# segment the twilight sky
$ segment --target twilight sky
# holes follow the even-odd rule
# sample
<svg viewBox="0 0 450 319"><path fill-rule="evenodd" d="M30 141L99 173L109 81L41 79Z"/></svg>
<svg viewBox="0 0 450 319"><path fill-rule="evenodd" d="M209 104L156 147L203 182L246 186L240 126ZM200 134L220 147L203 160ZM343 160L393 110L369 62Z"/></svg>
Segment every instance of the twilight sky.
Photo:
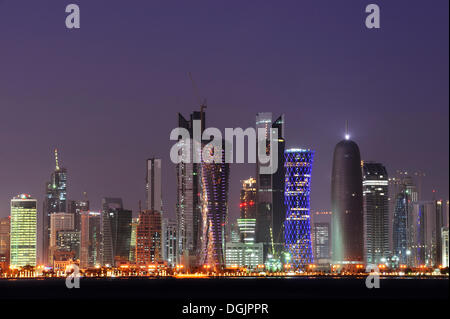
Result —
<svg viewBox="0 0 450 319"><path fill-rule="evenodd" d="M314 1L184 1L42 0L38 1L0 0L0 217L9 215L9 201L15 194L27 192L37 199L41 211L45 184L54 168L52 148L59 147L61 164L68 169L68 193L70 199L82 199L82 192L86 191L94 209L98 209L103 196L121 196L126 207L136 212L139 200L144 198L145 158L163 157L165 210L170 217L175 213L175 168L169 158L170 146L169 133L177 124L176 112L181 112L187 117L198 105L187 72L192 72L202 97L208 100L207 127L253 127L256 112L286 113L287 146L312 147L316 152L312 183L312 210L328 210L330 206L330 179L333 148L343 137L345 119L349 121L352 138L358 143L363 159L383 162L391 174L397 169L422 170L428 175L424 182L424 198L431 198L431 189L436 189L439 197L448 198L449 172L449 33L448 1L382 1L378 0ZM256 174L252 165L234 164L231 168L230 215L237 216L240 180ZM65 5L76 2L81 8L81 30L65 29ZM381 8L381 30L365 29L365 5L376 2Z"/></svg>

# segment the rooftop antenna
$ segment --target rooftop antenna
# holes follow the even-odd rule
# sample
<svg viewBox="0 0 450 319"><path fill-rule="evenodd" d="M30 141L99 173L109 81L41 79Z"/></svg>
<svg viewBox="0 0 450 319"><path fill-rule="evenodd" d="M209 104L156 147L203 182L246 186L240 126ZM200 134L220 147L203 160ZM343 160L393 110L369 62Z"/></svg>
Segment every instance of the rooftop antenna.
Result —
<svg viewBox="0 0 450 319"><path fill-rule="evenodd" d="M348 140L349 140L350 136L349 133L348 124L348 120L346 120L345 123L345 139Z"/></svg>
<svg viewBox="0 0 450 319"><path fill-rule="evenodd" d="M56 170L59 171L60 169L58 158L58 150L56 147L54 151L56 166Z"/></svg>
<svg viewBox="0 0 450 319"><path fill-rule="evenodd" d="M198 92L198 89L194 80L192 76L191 72L188 72L188 75L192 83L193 89L200 107L201 118L201 122L203 126L203 117L204 109L207 108L207 103L205 98L202 103L200 96Z"/></svg>

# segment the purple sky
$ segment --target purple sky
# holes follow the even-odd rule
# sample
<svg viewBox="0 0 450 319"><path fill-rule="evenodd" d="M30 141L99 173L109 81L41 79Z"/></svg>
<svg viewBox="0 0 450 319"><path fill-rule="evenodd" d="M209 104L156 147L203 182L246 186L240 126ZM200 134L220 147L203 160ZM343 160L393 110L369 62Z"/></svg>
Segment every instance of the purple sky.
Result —
<svg viewBox="0 0 450 319"><path fill-rule="evenodd" d="M163 157L165 211L173 217L175 209L175 167L169 160L169 133L177 123L177 111L187 116L198 105L187 72L192 72L200 92L208 100L207 125L220 128L253 126L256 112L286 113L287 146L311 147L317 151L312 182L312 210L330 209L330 178L333 147L343 137L345 119L349 120L352 138L359 144L363 159L383 162L391 173L398 169L423 170L429 175L424 182L425 197L431 198L431 189L436 188L439 197L448 198L449 152L449 90L448 1L215 1L120 1L0 0L0 217L9 215L9 200L16 194L26 192L37 198L41 210L45 184L54 168L52 149L58 146L62 163L69 171L68 193L70 199L81 199L83 190L87 192L93 208L98 209L103 196L121 196L126 207L137 211L138 199L144 199L145 158ZM239 180L254 175L254 167L247 165L231 165L230 213L236 217L238 209ZM381 6L381 30L367 30L364 24L364 8L371 2ZM81 30L65 29L65 5L73 2L81 6Z"/></svg>

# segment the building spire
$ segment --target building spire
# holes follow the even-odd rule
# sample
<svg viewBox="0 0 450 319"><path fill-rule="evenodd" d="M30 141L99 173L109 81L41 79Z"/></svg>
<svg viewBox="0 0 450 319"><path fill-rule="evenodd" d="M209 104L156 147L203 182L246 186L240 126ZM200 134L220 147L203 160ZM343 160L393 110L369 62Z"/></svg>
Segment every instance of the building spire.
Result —
<svg viewBox="0 0 450 319"><path fill-rule="evenodd" d="M55 158L56 168L57 172L60 168L58 158L58 150L59 149L55 148L54 152Z"/></svg>

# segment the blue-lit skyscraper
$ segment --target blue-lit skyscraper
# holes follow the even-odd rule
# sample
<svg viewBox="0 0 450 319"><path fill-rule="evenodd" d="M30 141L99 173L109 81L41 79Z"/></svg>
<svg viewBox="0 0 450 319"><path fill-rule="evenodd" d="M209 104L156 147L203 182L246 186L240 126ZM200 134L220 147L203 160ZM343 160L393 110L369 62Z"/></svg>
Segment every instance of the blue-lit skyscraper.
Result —
<svg viewBox="0 0 450 319"><path fill-rule="evenodd" d="M300 269L314 262L311 241L310 201L311 179L311 175L314 153L312 150L297 149L289 149L285 151L285 205L286 209L285 232L285 246L291 257L291 264L294 269Z"/></svg>

